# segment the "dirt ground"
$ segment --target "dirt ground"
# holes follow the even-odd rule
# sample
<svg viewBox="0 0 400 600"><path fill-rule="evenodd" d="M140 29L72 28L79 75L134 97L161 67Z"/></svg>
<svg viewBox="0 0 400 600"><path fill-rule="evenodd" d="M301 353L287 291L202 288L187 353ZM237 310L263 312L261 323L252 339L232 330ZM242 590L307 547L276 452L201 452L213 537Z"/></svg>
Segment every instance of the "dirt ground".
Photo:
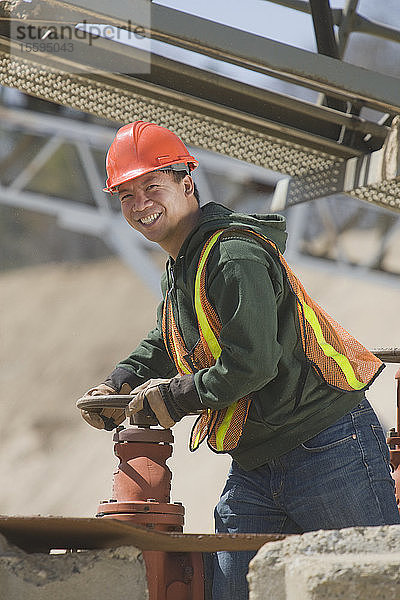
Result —
<svg viewBox="0 0 400 600"><path fill-rule="evenodd" d="M112 449L111 433L94 430L81 420L74 402L89 388L103 380L119 359L128 354L153 325L157 300L130 271L116 259L76 266L50 265L6 272L0 275L0 378L1 402L0 440L0 514L33 515L94 516L99 501L110 497L112 472L116 463ZM303 268L295 269L314 298L369 348L400 346L399 316L400 290ZM192 420L188 418L174 428L176 442L170 466L173 471L173 500L182 501L187 508L186 531L212 531L212 508L218 498L229 464L227 457L213 455L205 446L193 455L187 451L187 442ZM395 397L394 374L397 366L389 365L368 394L385 428L395 424Z"/></svg>

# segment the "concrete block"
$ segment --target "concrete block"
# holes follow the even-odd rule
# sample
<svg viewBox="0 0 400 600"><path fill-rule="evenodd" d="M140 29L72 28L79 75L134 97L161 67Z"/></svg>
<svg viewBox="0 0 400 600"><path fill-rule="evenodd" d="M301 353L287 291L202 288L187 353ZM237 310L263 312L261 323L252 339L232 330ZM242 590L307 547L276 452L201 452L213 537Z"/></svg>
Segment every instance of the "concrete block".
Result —
<svg viewBox="0 0 400 600"><path fill-rule="evenodd" d="M250 593L249 600L362 600L375 597L381 600L398 600L400 596L400 525L390 526L346 529L335 531L318 531L289 537L279 542L268 543L262 547L250 564L248 577Z"/></svg>
<svg viewBox="0 0 400 600"><path fill-rule="evenodd" d="M145 568L140 551L132 547L124 547L102 550L89 550L59 554L28 554L10 544L0 534L0 600L20 600L24 597L28 600L111 600L144 600L148 598Z"/></svg>

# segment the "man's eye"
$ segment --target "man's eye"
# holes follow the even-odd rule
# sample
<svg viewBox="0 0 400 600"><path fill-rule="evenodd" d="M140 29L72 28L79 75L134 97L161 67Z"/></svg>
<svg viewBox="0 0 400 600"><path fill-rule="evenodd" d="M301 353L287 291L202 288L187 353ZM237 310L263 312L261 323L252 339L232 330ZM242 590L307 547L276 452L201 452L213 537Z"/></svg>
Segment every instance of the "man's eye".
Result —
<svg viewBox="0 0 400 600"><path fill-rule="evenodd" d="M158 186L155 184L149 184L151 185L147 186L146 190L149 190L153 188L155 188Z"/></svg>

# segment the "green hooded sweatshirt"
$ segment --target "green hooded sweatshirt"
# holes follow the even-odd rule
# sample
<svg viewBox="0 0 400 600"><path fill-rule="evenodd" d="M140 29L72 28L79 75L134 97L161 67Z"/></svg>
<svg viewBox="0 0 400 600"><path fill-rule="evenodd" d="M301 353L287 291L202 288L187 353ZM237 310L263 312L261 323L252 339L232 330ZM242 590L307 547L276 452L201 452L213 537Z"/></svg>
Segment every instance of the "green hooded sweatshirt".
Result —
<svg viewBox="0 0 400 600"><path fill-rule="evenodd" d="M223 351L213 367L198 370L194 375L186 375L201 406L205 408L221 409L252 392L254 396L238 447L229 453L244 470L251 470L295 448L332 424L356 405L364 396L363 392L344 392L328 385L305 357L300 336L295 298L291 291L284 271L275 255L248 235L237 232L224 237L213 247L207 265L207 295L221 322L220 343ZM202 208L201 218L182 246L176 260L169 258L162 281L163 298L167 292L171 297L175 320L190 356L200 339L194 307L194 283L201 250L214 231L223 228L249 228L273 241L283 254L286 242L285 219L279 215L242 215L215 203L209 203ZM151 378L171 378L177 371L164 345L162 334L162 303L158 308L157 326L139 345L128 358L120 362L108 381L116 390L126 381L133 387Z"/></svg>

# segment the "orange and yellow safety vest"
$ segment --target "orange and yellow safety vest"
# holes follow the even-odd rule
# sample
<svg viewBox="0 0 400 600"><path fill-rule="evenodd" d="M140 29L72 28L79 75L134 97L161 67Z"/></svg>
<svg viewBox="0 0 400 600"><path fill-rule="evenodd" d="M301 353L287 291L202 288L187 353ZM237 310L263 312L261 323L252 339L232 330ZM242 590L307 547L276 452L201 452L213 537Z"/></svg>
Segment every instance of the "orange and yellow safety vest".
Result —
<svg viewBox="0 0 400 600"><path fill-rule="evenodd" d="M195 279L194 303L200 338L189 363L187 359L188 352L174 319L171 299L167 293L164 301L163 314L163 334L166 347L169 351L177 369L181 375L193 373L200 369L208 368L214 365L223 350L219 341L221 325L218 315L208 300L206 290L206 266L211 250L224 234L228 235L234 231L243 233L256 239L278 258L296 300L297 311L303 348L306 357L313 367L327 384L340 390L347 391L363 390L368 387L382 366L382 362L363 346L320 307L309 295L297 277L290 268L275 243L264 236L249 229L219 229L206 241L200 256ZM217 410L206 409L196 421L192 430L190 442L190 450L195 451L207 436L209 445L215 452L228 452L237 447L247 417L252 398L251 394L234 402L228 407Z"/></svg>

